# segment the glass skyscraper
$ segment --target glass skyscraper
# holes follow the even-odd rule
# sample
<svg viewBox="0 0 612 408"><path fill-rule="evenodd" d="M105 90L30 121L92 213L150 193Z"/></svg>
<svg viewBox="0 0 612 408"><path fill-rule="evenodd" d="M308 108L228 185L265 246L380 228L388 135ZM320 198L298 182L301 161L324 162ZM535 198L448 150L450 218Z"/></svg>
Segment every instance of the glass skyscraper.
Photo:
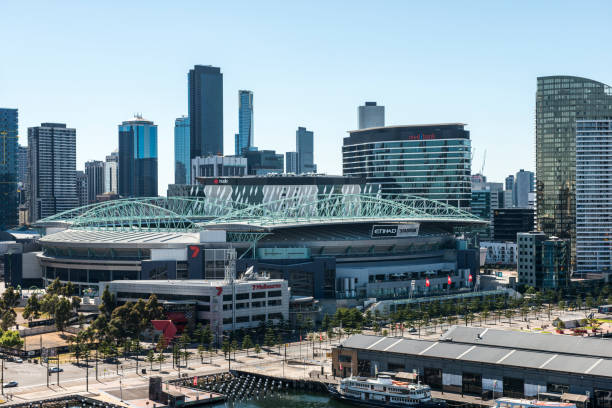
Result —
<svg viewBox="0 0 612 408"><path fill-rule="evenodd" d="M123 197L155 197L158 193L158 170L157 125L138 116L132 120L123 122L119 127L119 195Z"/></svg>
<svg viewBox="0 0 612 408"><path fill-rule="evenodd" d="M576 184L576 119L612 119L612 88L602 83L584 78L569 76L550 76L537 78L536 107L536 186L537 220L538 228L549 235L571 240L572 252L572 259L575 260L576 218L576 204L575 200Z"/></svg>
<svg viewBox="0 0 612 408"><path fill-rule="evenodd" d="M174 129L174 150L175 164L174 168L175 174L175 184L191 184L191 175L190 171L191 167L190 144L190 122L189 117L176 118Z"/></svg>
<svg viewBox="0 0 612 408"><path fill-rule="evenodd" d="M235 155L241 155L245 149L253 148L254 145L253 108L253 92L246 90L238 90L239 102L239 132L237 135L235 146Z"/></svg>
<svg viewBox="0 0 612 408"><path fill-rule="evenodd" d="M19 224L18 211L18 196L17 192L18 172L19 168L18 163L18 113L17 109L0 108L0 200L3 202L0 206L0 231Z"/></svg>
<svg viewBox="0 0 612 408"><path fill-rule="evenodd" d="M612 237L612 120L590 121L577 120L576 137L576 269L578 273L607 272L612 272L612 246L610 241Z"/></svg>
<svg viewBox="0 0 612 408"><path fill-rule="evenodd" d="M363 177L367 177L369 183L380 184L383 195L390 199L399 194L409 194L431 199L464 209L469 210L471 199L471 176L470 135L462 123L448 124L405 126L392 126L351 131L343 143L343 174Z"/></svg>
<svg viewBox="0 0 612 408"><path fill-rule="evenodd" d="M190 158L194 158L199 156L204 157L211 155L223 155L223 75L218 67L197 65L188 73L188 105L190 124Z"/></svg>
<svg viewBox="0 0 612 408"><path fill-rule="evenodd" d="M314 163L314 133L303 127L298 127L296 134L297 167L298 171L298 174L309 173L316 173L316 166Z"/></svg>
<svg viewBox="0 0 612 408"><path fill-rule="evenodd" d="M29 217L31 222L77 207L79 203L76 187L76 130L61 123L43 123L38 127L28 128L28 151L29 155L28 192Z"/></svg>

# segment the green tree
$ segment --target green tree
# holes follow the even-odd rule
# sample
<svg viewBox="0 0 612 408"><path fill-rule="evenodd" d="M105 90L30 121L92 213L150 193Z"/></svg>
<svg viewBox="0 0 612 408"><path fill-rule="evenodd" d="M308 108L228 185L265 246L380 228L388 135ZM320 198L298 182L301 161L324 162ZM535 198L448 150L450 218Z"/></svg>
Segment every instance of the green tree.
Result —
<svg viewBox="0 0 612 408"><path fill-rule="evenodd" d="M29 297L23 312L23 318L27 319L30 323L34 320L39 318L41 314L41 304L40 299L36 293L34 293Z"/></svg>
<svg viewBox="0 0 612 408"><path fill-rule="evenodd" d="M235 360L236 351L237 351L239 346L237 340L234 338L231 343L230 348L230 350L234 352L234 358Z"/></svg>
<svg viewBox="0 0 612 408"><path fill-rule="evenodd" d="M227 355L230 353L231 349L231 347L229 339L224 339L222 343L222 348L221 346L222 351L224 354L224 358L228 359L227 358ZM230 356L231 358L231 355Z"/></svg>
<svg viewBox="0 0 612 408"><path fill-rule="evenodd" d="M166 315L163 308L159 303L156 294L151 294L146 304L145 309L147 316L148 321L164 319Z"/></svg>
<svg viewBox="0 0 612 408"><path fill-rule="evenodd" d="M259 344L255 344L255 346L254 350L257 355L259 355L260 351L261 353L261 348Z"/></svg>
<svg viewBox="0 0 612 408"><path fill-rule="evenodd" d="M330 328L331 324L331 320L330 316L326 313L323 318L322 321L322 326L323 330L327 331Z"/></svg>
<svg viewBox="0 0 612 408"><path fill-rule="evenodd" d="M154 351L152 348L148 353L146 358L149 363L150 361L150 370L152 370L152 365L155 360L156 360Z"/></svg>
<svg viewBox="0 0 612 408"><path fill-rule="evenodd" d="M248 334L246 334L243 339L242 344L242 348L246 350L247 352L247 357L249 349L253 347L253 342L251 338Z"/></svg>
<svg viewBox="0 0 612 408"><path fill-rule="evenodd" d="M269 328L266 332L264 338L264 345L267 347L273 347L275 344L275 336L274 332L272 328Z"/></svg>
<svg viewBox="0 0 612 408"><path fill-rule="evenodd" d="M64 297L60 297L58 301L55 306L54 315L55 323L57 330L63 332L68 323L71 316L71 304L69 300Z"/></svg>
<svg viewBox="0 0 612 408"><path fill-rule="evenodd" d="M0 337L0 346L7 348L20 349L23 347L24 341L20 336L18 330L5 330Z"/></svg>
<svg viewBox="0 0 612 408"><path fill-rule="evenodd" d="M78 313L78 310L80 306L81 302L81 298L77 296L72 296L71 301L71 306L73 310L74 308L74 313Z"/></svg>
<svg viewBox="0 0 612 408"><path fill-rule="evenodd" d="M205 347L201 344L197 347L199 358L200 356L201 364L203 364L203 356L205 351Z"/></svg>
<svg viewBox="0 0 612 408"><path fill-rule="evenodd" d="M505 317L508 318L509 323L511 326L512 322L512 317L513 317L515 313L513 309L506 309L506 311L504 313Z"/></svg>

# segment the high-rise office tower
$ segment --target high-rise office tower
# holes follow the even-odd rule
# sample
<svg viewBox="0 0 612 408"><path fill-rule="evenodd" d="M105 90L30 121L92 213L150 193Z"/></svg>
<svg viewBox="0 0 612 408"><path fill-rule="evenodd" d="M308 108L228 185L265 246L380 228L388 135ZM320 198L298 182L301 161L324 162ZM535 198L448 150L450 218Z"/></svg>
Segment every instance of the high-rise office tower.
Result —
<svg viewBox="0 0 612 408"><path fill-rule="evenodd" d="M514 186L514 182L515 180L514 175L510 175L505 178L505 190L513 190Z"/></svg>
<svg viewBox="0 0 612 408"><path fill-rule="evenodd" d="M344 138L342 150L343 154L343 175L366 177L369 183L380 184L383 196L391 198L401 194L411 194L443 202L453 206L469 210L471 199L471 175L470 132L464 128L465 124L456 123L450 124L404 126L392 126L350 131L349 136Z"/></svg>
<svg viewBox="0 0 612 408"><path fill-rule="evenodd" d="M25 146L18 145L18 154L17 158L18 164L18 176L17 181L25 185L27 182L28 160L28 148Z"/></svg>
<svg viewBox="0 0 612 408"><path fill-rule="evenodd" d="M78 200L78 207L84 206L88 204L88 180L87 176L84 171L76 170L76 193Z"/></svg>
<svg viewBox="0 0 612 408"><path fill-rule="evenodd" d="M307 173L312 173L316 172L316 166L314 163L314 135L312 131L308 131L305 127L298 127L296 134L296 149L298 158L297 162L298 174Z"/></svg>
<svg viewBox="0 0 612 408"><path fill-rule="evenodd" d="M79 205L76 189L76 130L60 123L43 123L39 126L28 128L29 171L28 176L28 200L30 223L35 221L73 208Z"/></svg>
<svg viewBox="0 0 612 408"><path fill-rule="evenodd" d="M526 171L522 169L516 173L514 185L514 206L520 208L526 208L530 207L529 200L529 193L534 193L534 173L530 171Z"/></svg>
<svg viewBox="0 0 612 408"><path fill-rule="evenodd" d="M137 115L133 120L125 121L119 126L119 195L123 197L156 197L158 190L158 181L157 126L151 121L146 120Z"/></svg>
<svg viewBox="0 0 612 408"><path fill-rule="evenodd" d="M119 155L118 150L114 150L111 154L106 156L104 167L104 191L105 193L109 192L117 194L118 192L118 174Z"/></svg>
<svg viewBox="0 0 612 408"><path fill-rule="evenodd" d="M575 259L576 216L575 205L576 161L576 120L601 119L612 119L612 88L602 83L584 78L568 76L550 76L537 78L536 107L536 181L537 222L539 229L547 234L562 238L569 238L572 246L572 259Z"/></svg>
<svg viewBox="0 0 612 408"><path fill-rule="evenodd" d="M246 90L238 90L239 114L239 131L235 145L235 155L241 155L245 149L251 148L254 146L253 107L253 92Z"/></svg>
<svg viewBox="0 0 612 408"><path fill-rule="evenodd" d="M579 273L602 272L612 272L612 247L610 243L612 228L612 120L578 120L576 131L576 269Z"/></svg>
<svg viewBox="0 0 612 408"><path fill-rule="evenodd" d="M104 193L105 188L104 169L104 162L96 160L85 162L85 171L87 178L88 203L92 203L96 202L97 195Z"/></svg>
<svg viewBox="0 0 612 408"><path fill-rule="evenodd" d="M188 105L190 124L190 158L205 157L209 155L223 155L223 76L219 67L197 65L188 73Z"/></svg>
<svg viewBox="0 0 612 408"><path fill-rule="evenodd" d="M377 102L365 102L365 105L358 107L359 129L363 129L377 127L385 127L385 111L384 106L377 106Z"/></svg>
<svg viewBox="0 0 612 408"><path fill-rule="evenodd" d="M0 108L0 199L2 203L0 206L0 231L19 224L18 209L18 179L19 175L18 158L18 113L17 109Z"/></svg>
<svg viewBox="0 0 612 408"><path fill-rule="evenodd" d="M20 206L23 206L26 202L27 195L28 171L28 148L25 146L18 145L17 155L18 169L18 175L17 179L18 185L18 201ZM26 219L23 221L27 221L27 217Z"/></svg>
<svg viewBox="0 0 612 408"><path fill-rule="evenodd" d="M287 173L292 173L297 174L298 172L298 157L297 152L286 152L285 156L286 172Z"/></svg>
<svg viewBox="0 0 612 408"><path fill-rule="evenodd" d="M175 119L174 134L174 150L175 164L174 168L175 176L175 184L191 184L191 175L190 171L191 167L190 144L190 118L184 116Z"/></svg>

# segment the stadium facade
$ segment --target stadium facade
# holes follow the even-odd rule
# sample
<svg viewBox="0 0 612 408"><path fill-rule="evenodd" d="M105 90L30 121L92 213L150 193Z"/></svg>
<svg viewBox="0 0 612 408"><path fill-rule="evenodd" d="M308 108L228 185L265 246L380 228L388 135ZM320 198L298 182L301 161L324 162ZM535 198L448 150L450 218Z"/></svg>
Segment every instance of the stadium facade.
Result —
<svg viewBox="0 0 612 408"><path fill-rule="evenodd" d="M374 194L344 194L291 196L257 205L213 197L132 198L105 202L74 209L40 221L37 225L43 232L39 257L42 268L41 277L45 285L56 278L75 283L81 294L99 289L107 282L124 281L224 279L231 252L236 254L236 274L240 277L251 265L258 274L288 281L292 296L305 296L327 301L329 305L373 297L384 299L423 295L447 294L471 289L471 279L479 270L479 250L467 248L466 241L455 238L458 231L487 223L453 206L417 197L407 196L392 201L383 199ZM19 273L12 273L13 285L19 284Z"/></svg>

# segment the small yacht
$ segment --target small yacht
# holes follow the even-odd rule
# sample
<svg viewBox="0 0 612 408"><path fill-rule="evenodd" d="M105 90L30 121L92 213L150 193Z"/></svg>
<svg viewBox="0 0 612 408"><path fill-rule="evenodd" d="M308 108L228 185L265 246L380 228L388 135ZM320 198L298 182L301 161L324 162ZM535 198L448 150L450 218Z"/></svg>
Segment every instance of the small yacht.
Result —
<svg viewBox="0 0 612 408"><path fill-rule="evenodd" d="M350 377L342 379L339 385L329 387L330 394L333 398L358 405L369 406L402 407L429 408L446 407L446 401L432 399L430 387L426 385L418 383L417 384L393 380L389 375L380 375L376 378L360 377Z"/></svg>

